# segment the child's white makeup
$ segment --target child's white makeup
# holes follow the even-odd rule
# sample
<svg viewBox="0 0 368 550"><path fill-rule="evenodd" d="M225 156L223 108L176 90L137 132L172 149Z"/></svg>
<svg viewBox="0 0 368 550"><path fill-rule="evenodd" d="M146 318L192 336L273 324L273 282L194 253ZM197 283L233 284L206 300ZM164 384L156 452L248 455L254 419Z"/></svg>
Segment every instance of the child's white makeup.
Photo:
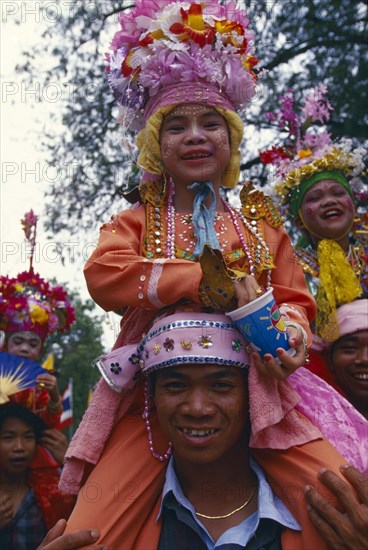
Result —
<svg viewBox="0 0 368 550"><path fill-rule="evenodd" d="M194 181L210 180L216 185L220 184L221 177L227 166L231 156L228 127L225 118L211 106L199 104L184 104L178 106L166 115L161 128L160 141L162 161L167 174L171 175L176 183L189 185Z"/></svg>

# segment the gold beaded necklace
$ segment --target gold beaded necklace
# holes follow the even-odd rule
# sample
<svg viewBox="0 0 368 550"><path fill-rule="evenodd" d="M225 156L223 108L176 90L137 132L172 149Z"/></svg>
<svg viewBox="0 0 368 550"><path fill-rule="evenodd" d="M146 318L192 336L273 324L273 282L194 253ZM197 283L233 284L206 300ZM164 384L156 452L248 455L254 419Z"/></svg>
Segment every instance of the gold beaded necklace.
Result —
<svg viewBox="0 0 368 550"><path fill-rule="evenodd" d="M228 518L233 515L237 512L245 508L249 503L252 499L256 491L258 486L256 485L249 498L239 507L225 515L211 516L207 515L197 512L195 512L195 514L206 519L214 519L212 520Z"/></svg>

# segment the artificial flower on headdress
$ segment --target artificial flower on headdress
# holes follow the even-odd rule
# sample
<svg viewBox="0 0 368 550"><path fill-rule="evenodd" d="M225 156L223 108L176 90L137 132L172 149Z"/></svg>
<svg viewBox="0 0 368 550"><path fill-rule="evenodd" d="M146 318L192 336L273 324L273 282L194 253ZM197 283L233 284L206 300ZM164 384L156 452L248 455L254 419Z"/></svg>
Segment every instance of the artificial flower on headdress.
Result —
<svg viewBox="0 0 368 550"><path fill-rule="evenodd" d="M275 182L274 189L287 213L297 216L304 195L313 185L322 179L334 179L339 182L356 201L363 204L367 197L364 185L363 179L366 174L366 166L367 150L362 146L354 147L352 139L343 138L334 143L329 132L324 125L329 121L331 112L333 108L326 96L328 88L321 84L304 98L299 109L295 104L294 92L289 89L280 99L281 106L273 112L266 113L266 117L270 122L275 123L282 132L286 132L284 143L260 153L260 160L265 164L272 164L275 168Z"/></svg>
<svg viewBox="0 0 368 550"><path fill-rule="evenodd" d="M37 329L44 338L48 334L67 331L75 320L74 310L67 297L67 293L59 286L54 287L35 273L25 271L12 278L7 276L0 276L0 330L7 332L33 330Z"/></svg>
<svg viewBox="0 0 368 550"><path fill-rule="evenodd" d="M35 331L44 339L47 335L68 330L75 321L75 312L68 298L65 290L60 286L53 286L42 278L39 274L33 271L33 258L36 240L37 217L32 210L25 214L21 222L26 239L31 244L30 265L29 271L25 271L14 277L0 276L0 329L6 332Z"/></svg>
<svg viewBox="0 0 368 550"><path fill-rule="evenodd" d="M252 45L253 33L248 29L249 21L233 0L223 5L207 0L200 2L182 2L167 0L138 0L130 12L123 11L119 17L121 30L115 34L111 44L112 54L107 54L108 65L107 70L109 83L115 97L124 109L121 119L128 117L131 121L135 116L135 127L143 126L140 119L147 102L165 88L195 82L215 87L224 94L236 109L248 102L255 92L256 78L253 69L258 60L252 55L253 51Z"/></svg>

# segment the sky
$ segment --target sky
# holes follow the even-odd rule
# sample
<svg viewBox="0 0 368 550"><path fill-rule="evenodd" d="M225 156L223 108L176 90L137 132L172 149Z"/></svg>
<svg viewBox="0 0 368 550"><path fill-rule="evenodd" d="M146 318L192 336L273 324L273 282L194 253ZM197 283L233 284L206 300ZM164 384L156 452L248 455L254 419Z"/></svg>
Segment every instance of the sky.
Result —
<svg viewBox="0 0 368 550"><path fill-rule="evenodd" d="M37 244L34 262L34 269L47 279L55 277L59 283L67 283L70 288L78 291L83 299L89 298L82 271L84 262L92 251L98 235L96 227L96 235L87 240L85 235L74 237L63 236L63 245L65 260L62 264L60 251L52 235L44 230L44 195L54 178L60 177L59 173L51 169L40 146L41 136L44 121L61 107L59 100L60 90L53 85L44 85L41 81L32 87L21 81L15 70L16 63L21 62L23 50L32 48L32 44L39 42L39 37L52 20L40 15L39 7L41 3L33 0L7 2L3 0L0 2L1 16L1 155L0 233L1 245L1 274L13 276L29 268L29 247L25 241L20 221L31 208L39 217L37 229ZM115 316L104 322L104 344L107 349L113 344L117 329ZM101 309L97 308L98 314L105 314ZM16 18L20 21L19 25L14 24Z"/></svg>

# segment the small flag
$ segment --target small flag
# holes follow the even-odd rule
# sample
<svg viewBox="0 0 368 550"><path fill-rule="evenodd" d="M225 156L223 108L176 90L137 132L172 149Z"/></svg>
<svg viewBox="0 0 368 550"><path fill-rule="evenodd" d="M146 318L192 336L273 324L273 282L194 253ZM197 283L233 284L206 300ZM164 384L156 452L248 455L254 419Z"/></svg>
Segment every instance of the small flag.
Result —
<svg viewBox="0 0 368 550"><path fill-rule="evenodd" d="M70 378L67 386L62 396L62 408L63 410L58 428L60 430L72 425L73 423L73 380L74 379Z"/></svg>
<svg viewBox="0 0 368 550"><path fill-rule="evenodd" d="M54 355L51 353L50 353L42 364L42 367L46 370L50 372L54 371Z"/></svg>

